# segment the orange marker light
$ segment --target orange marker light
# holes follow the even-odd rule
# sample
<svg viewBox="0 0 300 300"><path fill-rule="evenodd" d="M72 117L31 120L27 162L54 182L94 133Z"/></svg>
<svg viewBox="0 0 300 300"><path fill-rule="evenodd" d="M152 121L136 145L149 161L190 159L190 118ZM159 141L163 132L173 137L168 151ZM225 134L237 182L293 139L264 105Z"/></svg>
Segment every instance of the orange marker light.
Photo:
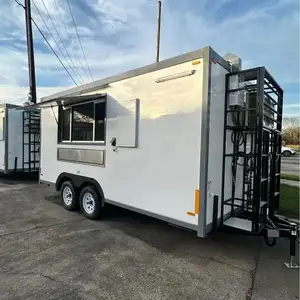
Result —
<svg viewBox="0 0 300 300"><path fill-rule="evenodd" d="M199 214L199 210L200 202L199 204L200 199L199 190L197 189L195 190L194 203L194 212L188 211L187 214L191 216L195 216Z"/></svg>
<svg viewBox="0 0 300 300"><path fill-rule="evenodd" d="M197 188L195 191L195 197L194 201L195 205L194 211L196 215L197 214L199 213L199 191Z"/></svg>
<svg viewBox="0 0 300 300"><path fill-rule="evenodd" d="M191 212L187 212L187 214L191 216L195 216L195 213Z"/></svg>
<svg viewBox="0 0 300 300"><path fill-rule="evenodd" d="M192 65L196 65L201 63L201 61L199 60L195 60L197 61L193 61L192 64Z"/></svg>

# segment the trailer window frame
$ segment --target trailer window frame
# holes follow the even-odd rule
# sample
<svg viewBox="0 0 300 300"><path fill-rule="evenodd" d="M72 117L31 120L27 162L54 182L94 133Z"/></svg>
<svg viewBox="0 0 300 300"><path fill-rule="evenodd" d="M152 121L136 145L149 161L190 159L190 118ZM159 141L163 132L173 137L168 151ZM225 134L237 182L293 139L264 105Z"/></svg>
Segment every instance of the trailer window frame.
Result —
<svg viewBox="0 0 300 300"><path fill-rule="evenodd" d="M59 110L59 118L60 122L59 127L59 136L62 142L66 141L71 141L71 119L70 119L72 115L71 113L71 109L69 107L68 109L64 109ZM64 127L65 123L64 122L64 113L69 110L69 124L68 128L69 130L69 134L68 132L69 139L64 139ZM58 108L60 109L60 107Z"/></svg>
<svg viewBox="0 0 300 300"><path fill-rule="evenodd" d="M90 100L72 104L65 105L58 105L58 126L57 128L58 132L57 139L58 137L58 144L67 144L86 145L90 144L95 145L106 145L106 136L107 114L107 96L94 100ZM93 103L93 136L92 140L73 140L73 125L74 107L83 105ZM96 113L96 104L100 104L104 105L103 129L103 140L95 140L96 136L96 119L95 121ZM70 115L69 120L70 123L69 128L70 132L69 133L69 139L64 141L63 136L63 116L62 111L66 111L64 110L69 110Z"/></svg>

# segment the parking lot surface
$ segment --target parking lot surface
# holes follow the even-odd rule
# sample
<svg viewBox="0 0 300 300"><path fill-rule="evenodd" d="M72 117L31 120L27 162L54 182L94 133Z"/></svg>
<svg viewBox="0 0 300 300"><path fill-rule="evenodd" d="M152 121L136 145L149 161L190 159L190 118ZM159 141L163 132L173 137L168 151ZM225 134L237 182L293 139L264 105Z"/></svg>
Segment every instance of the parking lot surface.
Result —
<svg viewBox="0 0 300 300"><path fill-rule="evenodd" d="M171 226L163 222L121 209L110 207L102 221L91 221L86 219L78 212L68 212L61 207L58 195L44 185L1 181L0 186L0 300L13 299L128 299L132 300L153 299L205 299L298 299L298 271L285 269L282 263L288 259L288 244L284 241L280 241L279 245L271 249L265 246L260 237L223 233L214 234L204 239L197 238L195 233Z"/></svg>
<svg viewBox="0 0 300 300"><path fill-rule="evenodd" d="M284 173L296 175L300 175L300 155L297 154L297 155L289 157L282 157L281 164L281 172Z"/></svg>

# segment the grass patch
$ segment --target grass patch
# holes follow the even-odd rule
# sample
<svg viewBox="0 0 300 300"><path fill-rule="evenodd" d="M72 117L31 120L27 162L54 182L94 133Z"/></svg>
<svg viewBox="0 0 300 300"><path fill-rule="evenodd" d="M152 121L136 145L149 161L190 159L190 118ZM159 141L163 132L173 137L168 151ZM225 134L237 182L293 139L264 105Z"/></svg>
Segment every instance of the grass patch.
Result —
<svg viewBox="0 0 300 300"><path fill-rule="evenodd" d="M280 187L280 201L279 214L292 218L299 218L299 202L300 190L298 187L286 185L287 184L281 184Z"/></svg>
<svg viewBox="0 0 300 300"><path fill-rule="evenodd" d="M289 174L281 173L280 178L283 179L295 181L300 181L300 176L298 175L293 174Z"/></svg>

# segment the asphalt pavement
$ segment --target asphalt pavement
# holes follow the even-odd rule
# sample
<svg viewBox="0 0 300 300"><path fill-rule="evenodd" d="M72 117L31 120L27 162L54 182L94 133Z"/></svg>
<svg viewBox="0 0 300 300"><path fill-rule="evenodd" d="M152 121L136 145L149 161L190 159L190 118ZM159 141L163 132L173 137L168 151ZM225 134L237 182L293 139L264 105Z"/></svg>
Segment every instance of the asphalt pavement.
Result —
<svg viewBox="0 0 300 300"><path fill-rule="evenodd" d="M80 212L68 212L62 208L57 194L42 185L24 183L0 182L0 300L31 299L45 300L52 299L73 300L80 299L97 300L101 299L132 300L176 300L195 299L212 300L227 299L282 300L299 299L299 274L297 270L290 270L284 267L283 263L288 260L288 240L280 240L279 245L272 248L266 246L261 237L229 233L219 233L213 234L204 239L197 238L195 233L177 228L160 221L121 209L110 207L102 220L96 221L86 220Z"/></svg>
<svg viewBox="0 0 300 300"><path fill-rule="evenodd" d="M281 162L281 172L284 173L289 174L300 175L300 155L294 155L296 156L286 157L282 157Z"/></svg>

